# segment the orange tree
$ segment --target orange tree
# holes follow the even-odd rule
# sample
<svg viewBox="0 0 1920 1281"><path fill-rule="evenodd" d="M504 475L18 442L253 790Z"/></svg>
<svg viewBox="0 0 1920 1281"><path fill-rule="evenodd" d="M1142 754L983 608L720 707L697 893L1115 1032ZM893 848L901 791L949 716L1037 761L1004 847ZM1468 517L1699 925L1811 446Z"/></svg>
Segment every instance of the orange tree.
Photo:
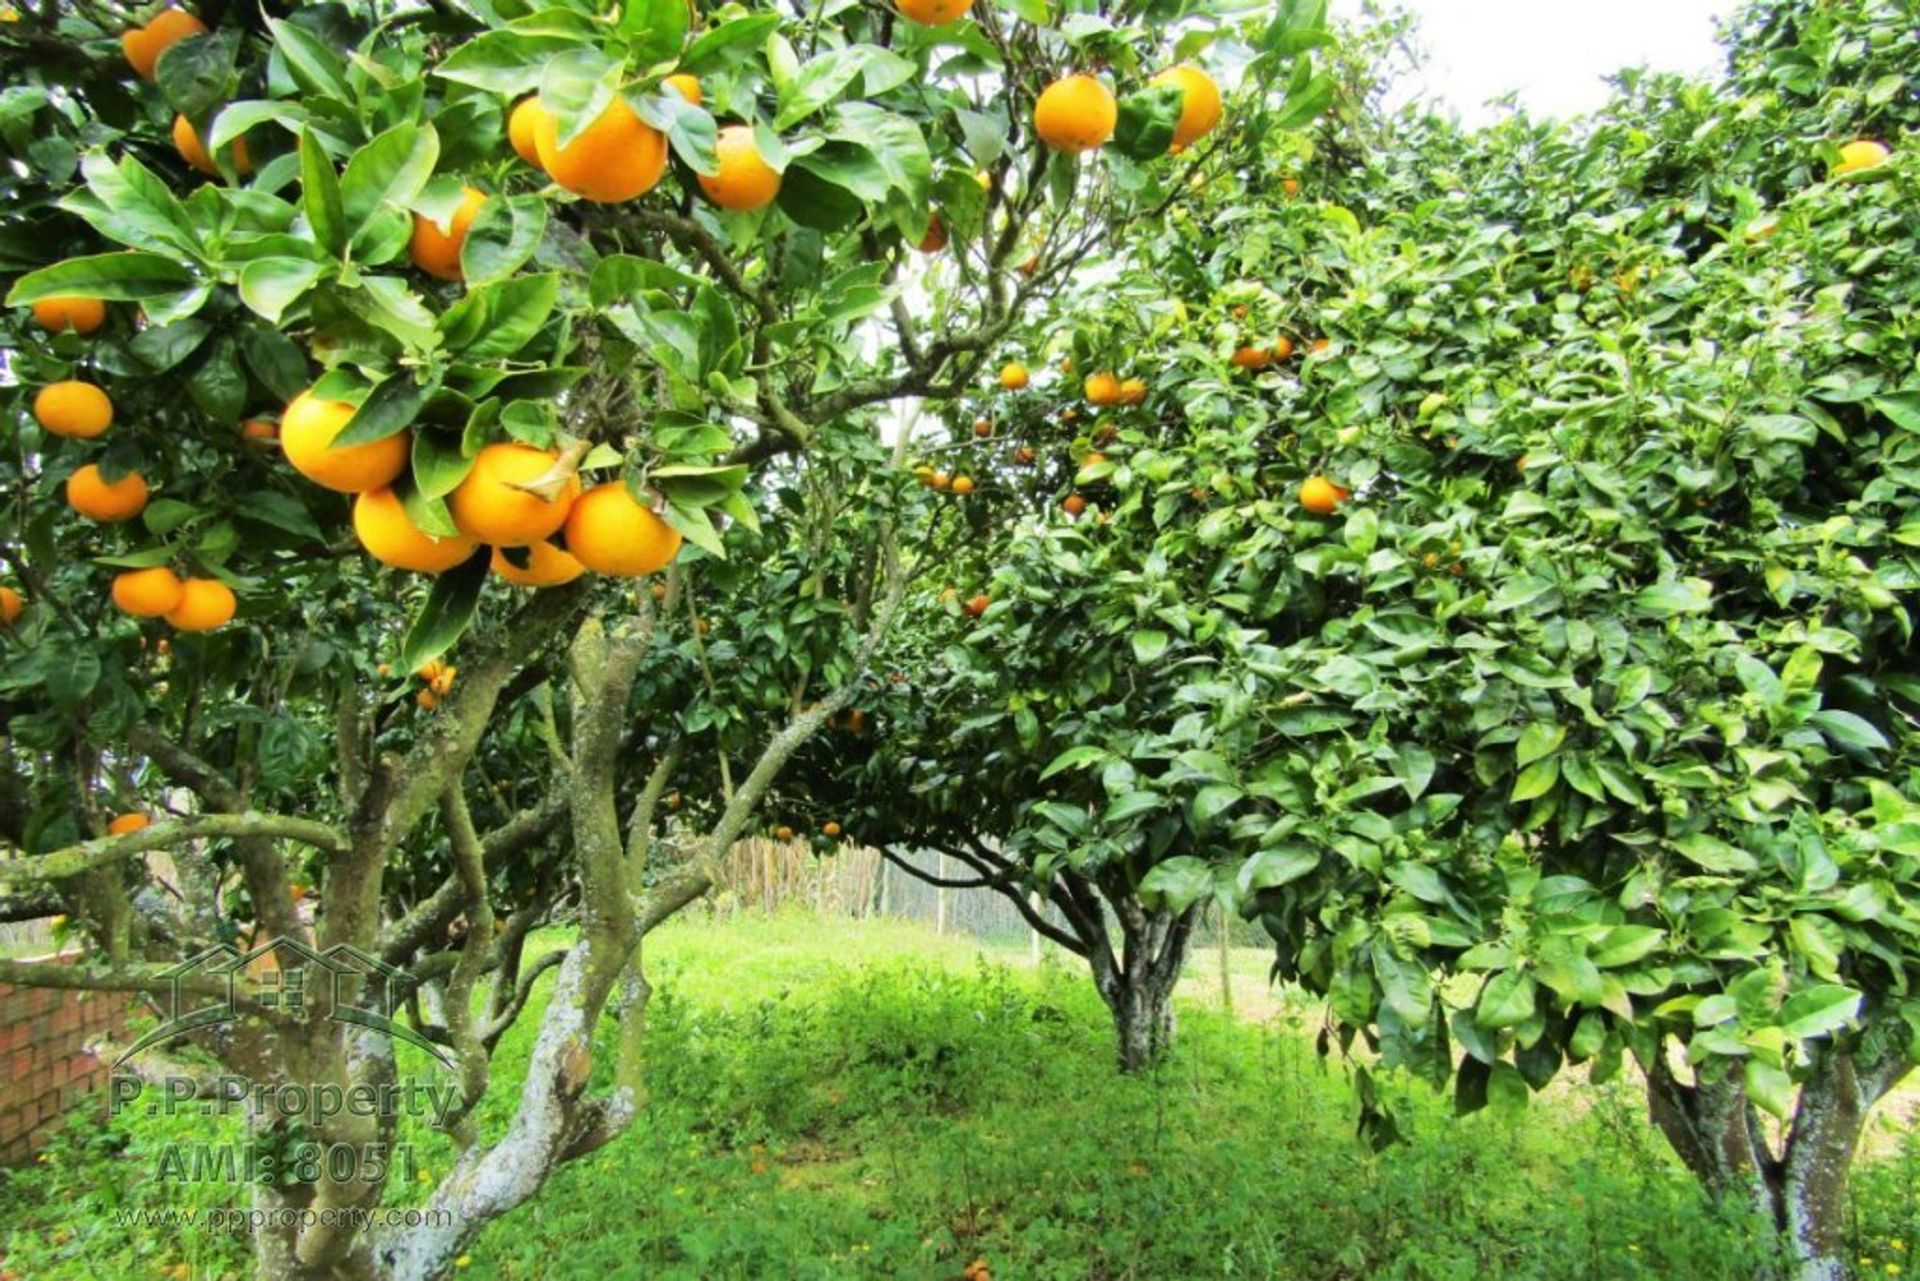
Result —
<svg viewBox="0 0 1920 1281"><path fill-rule="evenodd" d="M1640 80L1578 131L1514 122L1474 137L1422 123L1375 165L1319 178L1344 204L1280 206L1259 222L1291 267L1256 283L1302 331L1332 339L1299 376L1253 375L1293 427L1291 479L1323 473L1352 494L1266 584L1283 596L1262 751L1232 762L1246 804L1267 809L1273 846L1242 867L1248 906L1276 937L1280 973L1327 997L1329 1036L1452 1087L1461 1110L1520 1101L1574 1063L1603 1078L1635 1062L1657 1123L1704 1186L1776 1226L1795 1276L1842 1276L1846 1172L1870 1108L1915 1062L1911 660L1911 301L1920 285L1911 219L1912 33L1875 5L1769 4L1735 24L1731 81ZM1391 1138L1393 1112L1369 1106L1368 1132ZM1244 528L1243 555L1274 535L1256 523Z"/></svg>
<svg viewBox="0 0 1920 1281"><path fill-rule="evenodd" d="M1239 438L1246 425L1190 401L1203 384L1170 369L1166 354L1190 325L1186 305L1130 253L1137 240L1174 245L1191 229L1176 203L1164 202L1159 214L1085 262L1062 310L1071 319L1038 324L997 379L951 409L907 451L931 513L923 557L904 606L923 625L893 633L878 656L868 692L841 736L809 745L771 804L770 822L819 834L828 828L879 850L898 871L942 885L990 889L1010 899L1035 929L1083 959L1115 1023L1119 1064L1127 1072L1152 1067L1173 1044L1172 994L1195 921L1211 900L1237 901L1230 865L1245 834L1222 819L1225 744L1257 724L1248 703L1266 645L1208 597L1221 570L1208 504L1233 492L1251 448ZM1296 75L1282 83L1253 78L1234 109L1242 128L1209 151L1194 189L1234 184L1267 153L1299 154L1298 130L1316 119L1331 91L1322 78ZM1271 48L1319 47L1328 40L1316 13L1301 10ZM934 850L952 857L955 873L945 877L912 854ZM1231 346L1206 385L1218 402Z"/></svg>
<svg viewBox="0 0 1920 1281"><path fill-rule="evenodd" d="M386 1157L394 1117L248 1115L262 1146L325 1152L323 1169L255 1186L261 1276L441 1276L483 1224L534 1196L555 1167L618 1136L636 1109L644 931L696 897L793 752L847 705L905 590L900 497L913 488L875 441L875 418L904 397L949 401L976 387L1105 231L1185 196L1224 136L1209 77L1155 75L1213 45L1312 96L1318 6L1293 4L1216 24L1195 6L875 6L809 14L738 4L704 17L679 0L623 6L321 5L265 12L28 5L0 29L5 269L9 520L5 536L6 911L64 910L88 948L84 965L5 965L7 982L159 992L169 964L214 942L348 947L392 965L411 1031L454 1061L456 1163L426 1194L428 1227L386 1231L365 1214L400 1195ZM263 1084L368 1085L393 1079L395 1060L316 1000L303 1016L251 1002L186 1050ZM527 1076L502 1125L485 1125L491 1051L546 971L557 971ZM565 949L527 958L528 932L562 915L578 925Z"/></svg>

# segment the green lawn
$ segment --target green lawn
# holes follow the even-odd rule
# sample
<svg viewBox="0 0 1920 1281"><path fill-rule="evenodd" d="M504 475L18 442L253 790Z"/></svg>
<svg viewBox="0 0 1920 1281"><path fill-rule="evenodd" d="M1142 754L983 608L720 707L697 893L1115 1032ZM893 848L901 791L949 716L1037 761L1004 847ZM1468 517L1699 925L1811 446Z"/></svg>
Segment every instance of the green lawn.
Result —
<svg viewBox="0 0 1920 1281"><path fill-rule="evenodd" d="M559 1176L543 1197L480 1238L465 1276L500 1278L954 1278L971 1258L986 1257L996 1278L1567 1278L1749 1278L1766 1245L1758 1232L1714 1215L1675 1170L1628 1086L1556 1091L1525 1111L1455 1120L1424 1085L1388 1084L1409 1141L1377 1156L1356 1146L1348 1075L1312 1052L1310 1007L1257 997L1258 954L1235 955L1237 1018L1220 1013L1214 953L1194 957L1175 1061L1151 1078L1121 1079L1111 1070L1110 1030L1087 981L1062 961L1031 968L1025 947L989 948L906 924L787 918L709 922L695 914L650 939L647 962L657 989L650 1032L650 1097L644 1118L624 1140ZM24 1279L240 1275L237 1244L114 1226L114 1207L236 1203L228 1188L162 1192L144 1181L156 1145L208 1127L148 1121L109 1128L88 1124L0 1192L7 1265ZM1906 1266L1906 1239L1920 1239L1920 1151L1897 1145L1862 1175L1858 1254L1875 1277ZM503 1046L496 1087L516 1081L533 1037L525 1025ZM432 1136L416 1136L429 1172L445 1169L446 1146ZM515 1092L499 1088L489 1124L502 1123Z"/></svg>

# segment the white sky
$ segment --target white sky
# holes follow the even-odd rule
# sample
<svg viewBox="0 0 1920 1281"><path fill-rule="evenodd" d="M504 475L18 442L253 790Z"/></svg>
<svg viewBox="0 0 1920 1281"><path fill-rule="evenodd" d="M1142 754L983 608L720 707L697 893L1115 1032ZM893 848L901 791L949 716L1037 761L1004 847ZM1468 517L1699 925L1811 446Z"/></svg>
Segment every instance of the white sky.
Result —
<svg viewBox="0 0 1920 1281"><path fill-rule="evenodd" d="M1451 107L1467 123L1485 122L1498 114L1484 104L1512 90L1531 113L1564 116L1598 107L1609 93L1601 78L1626 66L1645 65L1656 70L1703 72L1718 68L1721 54L1713 41L1719 18L1733 10L1737 0L1452 0L1400 0L1420 21L1419 41L1432 55L1422 78L1426 95ZM1358 0L1333 0L1333 13L1350 18L1359 12Z"/></svg>

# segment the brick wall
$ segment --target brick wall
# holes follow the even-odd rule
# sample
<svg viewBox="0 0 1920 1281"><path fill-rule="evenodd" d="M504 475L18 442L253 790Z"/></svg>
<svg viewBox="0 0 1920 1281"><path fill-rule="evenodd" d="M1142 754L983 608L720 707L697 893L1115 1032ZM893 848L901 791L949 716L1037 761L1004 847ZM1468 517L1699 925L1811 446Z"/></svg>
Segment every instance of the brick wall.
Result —
<svg viewBox="0 0 1920 1281"><path fill-rule="evenodd" d="M117 994L80 992L0 984L0 1165L25 1163L53 1132L76 1101L105 1085L108 1068L85 1050L88 1042L106 1034L119 1035L130 1007L127 996Z"/></svg>

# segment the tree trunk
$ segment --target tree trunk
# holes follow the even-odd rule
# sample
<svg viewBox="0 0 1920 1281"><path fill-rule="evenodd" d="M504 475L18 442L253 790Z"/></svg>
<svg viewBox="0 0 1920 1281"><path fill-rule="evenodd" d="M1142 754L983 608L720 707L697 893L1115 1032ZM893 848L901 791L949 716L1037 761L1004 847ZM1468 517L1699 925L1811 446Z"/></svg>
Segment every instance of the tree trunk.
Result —
<svg viewBox="0 0 1920 1281"><path fill-rule="evenodd" d="M1810 1073L1800 1090L1780 1153L1773 1150L1756 1109L1737 1078L1687 1084L1677 1081L1663 1056L1646 1065L1650 1115L1709 1196L1742 1204L1771 1224L1781 1236L1786 1276L1795 1281L1845 1281L1847 1187L1850 1167L1872 1106L1914 1065L1897 1052L1862 1061L1849 1049L1824 1044L1815 1050Z"/></svg>
<svg viewBox="0 0 1920 1281"><path fill-rule="evenodd" d="M1112 1015L1116 1029L1119 1067L1126 1074L1153 1069L1172 1048L1176 1028L1171 996L1182 969L1195 915L1193 908L1178 915L1163 911L1148 911L1131 901L1117 905L1125 940L1122 957L1116 962L1105 949L1095 949L1090 957L1097 986Z"/></svg>
<svg viewBox="0 0 1920 1281"><path fill-rule="evenodd" d="M1126 1073L1146 1071L1157 1065L1173 1045L1175 1022L1169 991L1149 981L1123 982L1108 1000L1116 1028L1120 1070Z"/></svg>

